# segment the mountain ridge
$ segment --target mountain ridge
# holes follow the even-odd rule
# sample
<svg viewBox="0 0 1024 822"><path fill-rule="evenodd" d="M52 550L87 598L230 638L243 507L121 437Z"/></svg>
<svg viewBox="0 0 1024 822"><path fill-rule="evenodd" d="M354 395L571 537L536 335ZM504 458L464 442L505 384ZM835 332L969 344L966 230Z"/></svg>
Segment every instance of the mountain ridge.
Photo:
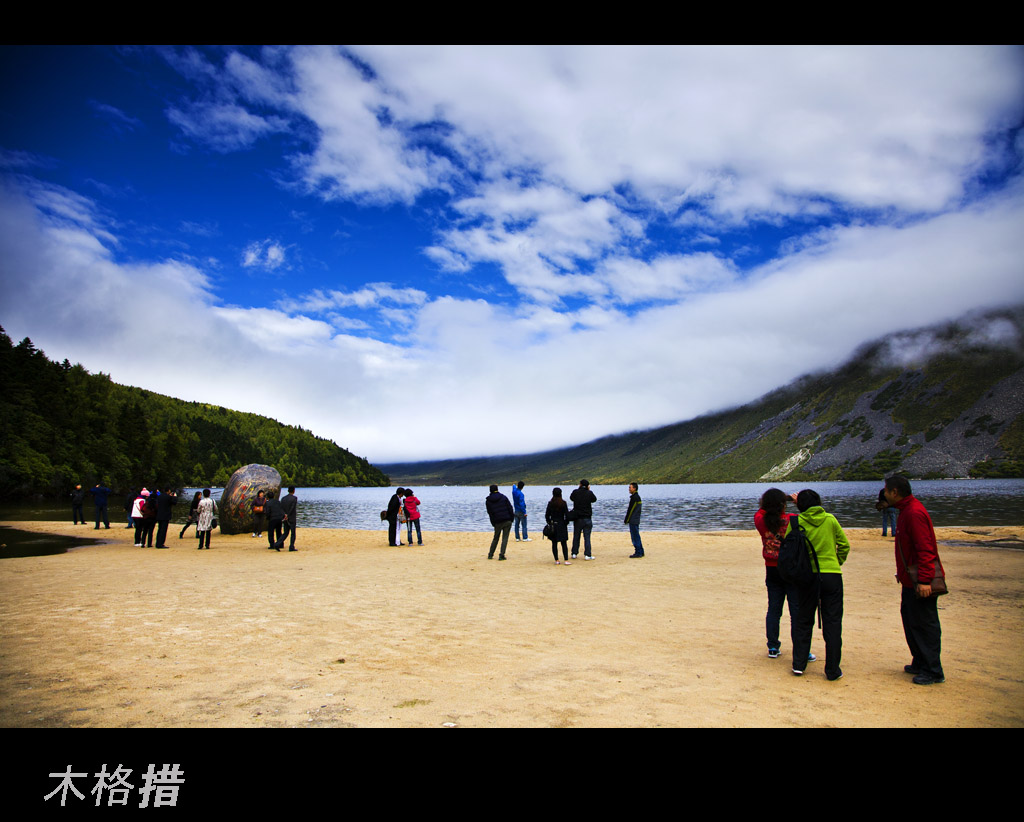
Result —
<svg viewBox="0 0 1024 822"><path fill-rule="evenodd" d="M1016 306L895 334L862 346L846 363L830 371L805 375L745 405L652 429L605 436L582 444L531 454L384 464L378 466L399 484L504 484L521 479L532 484L575 483L583 476L596 483L756 482L875 479L897 471L916 477L1024 477L1024 307Z"/></svg>

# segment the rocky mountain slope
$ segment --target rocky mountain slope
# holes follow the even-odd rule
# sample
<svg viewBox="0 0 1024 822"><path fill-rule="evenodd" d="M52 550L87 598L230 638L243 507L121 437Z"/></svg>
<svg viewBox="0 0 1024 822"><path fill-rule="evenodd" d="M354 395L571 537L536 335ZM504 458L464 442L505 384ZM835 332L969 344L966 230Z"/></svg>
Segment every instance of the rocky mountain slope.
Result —
<svg viewBox="0 0 1024 822"><path fill-rule="evenodd" d="M1024 477L1024 310L1016 307L940 326L910 331L864 346L847 364L832 372L807 376L742 407L653 430L610 436L583 445L536 454L380 466L397 484L466 484L505 483L521 479L531 483L577 482L581 476L600 483L667 483L877 479L898 470L918 477Z"/></svg>

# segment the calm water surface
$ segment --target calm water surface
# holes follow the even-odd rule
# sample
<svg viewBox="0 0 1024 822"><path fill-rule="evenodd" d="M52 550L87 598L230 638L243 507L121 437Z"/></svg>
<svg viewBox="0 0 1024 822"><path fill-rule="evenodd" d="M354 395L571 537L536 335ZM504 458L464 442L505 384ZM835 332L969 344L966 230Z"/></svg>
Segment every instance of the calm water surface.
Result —
<svg viewBox="0 0 1024 822"><path fill-rule="evenodd" d="M644 502L641 530L718 530L751 529L759 497L770 484L763 483L683 485L644 485L639 489ZM914 493L927 507L936 526L965 525L1024 525L1024 480L943 480L913 482ZM301 488L295 493L299 500L299 527L387 530L379 518L395 488ZM421 501L423 530L490 531L484 503L489 490L485 486L422 486L413 490ZM874 507L882 482L826 482L810 484L822 497L824 506L846 527L880 526L880 515ZM628 499L627 486L595 486L594 528L602 531L626 530L622 522ZM0 507L0 520L70 518L70 504L64 507L49 504L6 506ZM525 490L530 531L539 535L552 488L526 485ZM111 527L123 526L120 501L112 496L110 501ZM178 506L176 521L184 522L194 489L189 489ZM787 493L802 490L807 485L777 483ZM575 486L561 485L565 499ZM511 499L511 486L503 486L499 490ZM96 535L90 526L81 536ZM86 504L86 515L91 515L91 504ZM220 489L212 494L219 499Z"/></svg>

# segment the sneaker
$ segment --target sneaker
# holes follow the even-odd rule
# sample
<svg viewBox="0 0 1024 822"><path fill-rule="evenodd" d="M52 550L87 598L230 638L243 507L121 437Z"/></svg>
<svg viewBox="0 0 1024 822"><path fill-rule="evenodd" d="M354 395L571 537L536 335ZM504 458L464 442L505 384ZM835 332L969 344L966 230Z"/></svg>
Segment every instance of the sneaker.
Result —
<svg viewBox="0 0 1024 822"><path fill-rule="evenodd" d="M629 558L643 558L644 554L639 553L636 553L629 555Z"/></svg>
<svg viewBox="0 0 1024 822"><path fill-rule="evenodd" d="M817 657L812 653L809 653L807 662L808 661L810 663L816 661Z"/></svg>
<svg viewBox="0 0 1024 822"><path fill-rule="evenodd" d="M578 555L575 553L574 553L570 555L572 559L577 559Z"/></svg>
<svg viewBox="0 0 1024 822"><path fill-rule="evenodd" d="M780 654L780 648L770 648L768 651L768 657L774 659L779 658Z"/></svg>
<svg viewBox="0 0 1024 822"><path fill-rule="evenodd" d="M805 672L803 670L799 670L794 668L792 671L793 674L798 676L802 676Z"/></svg>
<svg viewBox="0 0 1024 822"><path fill-rule="evenodd" d="M585 555L584 558L584 560L593 560L594 558L593 556Z"/></svg>
<svg viewBox="0 0 1024 822"><path fill-rule="evenodd" d="M826 677L828 681L836 681L843 677L843 673L840 668L839 673L835 676L831 676L826 673Z"/></svg>
<svg viewBox="0 0 1024 822"><path fill-rule="evenodd" d="M922 673L913 677L912 683L919 685L924 685L939 684L944 682L944 676L935 676L926 673Z"/></svg>
<svg viewBox="0 0 1024 822"><path fill-rule="evenodd" d="M506 560L506 556L502 555L499 555L498 560L500 561L504 561Z"/></svg>
<svg viewBox="0 0 1024 822"><path fill-rule="evenodd" d="M531 542L532 540L532 538L525 538L521 541L526 542Z"/></svg>

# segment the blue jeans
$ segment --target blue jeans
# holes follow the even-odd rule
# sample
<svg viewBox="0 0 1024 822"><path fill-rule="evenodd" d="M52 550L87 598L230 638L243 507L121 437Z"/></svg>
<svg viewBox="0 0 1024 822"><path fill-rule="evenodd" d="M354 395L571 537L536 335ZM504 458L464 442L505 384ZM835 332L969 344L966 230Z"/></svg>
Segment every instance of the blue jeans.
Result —
<svg viewBox="0 0 1024 822"><path fill-rule="evenodd" d="M891 529L893 535L895 535L898 513L898 509L891 506L882 510L882 535L887 536L887 525L890 530Z"/></svg>
<svg viewBox="0 0 1024 822"><path fill-rule="evenodd" d="M639 527L638 523L631 522L628 524L632 545L636 554L642 556L644 553L644 549L641 541Z"/></svg>
<svg viewBox="0 0 1024 822"><path fill-rule="evenodd" d="M527 514L521 514L515 513L515 536L516 540L520 540L520 523L522 523L522 539L524 540L528 538L527 531Z"/></svg>
<svg viewBox="0 0 1024 822"><path fill-rule="evenodd" d="M407 520L408 539L408 543L412 545L412 534L414 524L416 532L418 544L422 546L422 540L420 520L421 519Z"/></svg>
<svg viewBox="0 0 1024 822"><path fill-rule="evenodd" d="M591 556L591 533L593 526L592 517L579 517L574 522L574 526L572 546L572 554L577 556L581 533L584 538L585 556Z"/></svg>

